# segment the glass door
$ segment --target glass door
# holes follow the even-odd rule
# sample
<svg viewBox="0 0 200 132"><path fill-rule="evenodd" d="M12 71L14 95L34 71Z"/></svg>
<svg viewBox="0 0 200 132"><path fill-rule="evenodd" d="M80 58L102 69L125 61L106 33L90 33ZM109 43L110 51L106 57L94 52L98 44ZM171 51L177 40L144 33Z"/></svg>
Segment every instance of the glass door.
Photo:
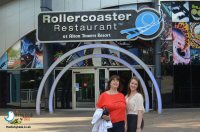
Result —
<svg viewBox="0 0 200 132"><path fill-rule="evenodd" d="M73 69L73 90L72 94L73 100L73 109L86 109L95 108L95 75L95 70L80 69L80 70L75 69L74 71Z"/></svg>
<svg viewBox="0 0 200 132"><path fill-rule="evenodd" d="M21 70L21 76L20 74L21 80L22 81L18 81L16 82L20 82L20 93L21 107L24 108L35 108L37 95L38 89L43 76L43 70L41 69L31 69L27 70L28 69L24 70ZM44 102L44 96L42 96L42 102ZM44 106L43 104L45 103L42 103L42 106Z"/></svg>
<svg viewBox="0 0 200 132"><path fill-rule="evenodd" d="M55 92L55 96L54 100L56 110L57 109L72 109L72 70L68 70L60 79L56 87ZM55 69L54 72L54 76L55 74L54 78L54 80L61 71L61 69Z"/></svg>

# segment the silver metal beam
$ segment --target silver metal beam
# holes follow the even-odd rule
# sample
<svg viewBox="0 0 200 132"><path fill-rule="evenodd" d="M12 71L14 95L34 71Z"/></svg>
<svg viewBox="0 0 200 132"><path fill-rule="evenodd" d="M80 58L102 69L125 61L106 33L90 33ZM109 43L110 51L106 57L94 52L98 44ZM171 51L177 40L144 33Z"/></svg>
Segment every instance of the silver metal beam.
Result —
<svg viewBox="0 0 200 132"><path fill-rule="evenodd" d="M53 97L57 84L58 83L60 79L68 69L77 63L84 60L92 58L99 58L99 57L103 58L107 58L117 61L121 63L130 69L139 79L141 83L145 96L145 106L146 112L149 112L149 97L148 93L147 88L144 81L140 75L130 64L123 60L119 58L112 55L102 54L91 54L93 55L89 55L78 58L79 59L74 60L64 67L62 71L58 74L51 88L50 94L49 97L49 112L52 113L53 113Z"/></svg>

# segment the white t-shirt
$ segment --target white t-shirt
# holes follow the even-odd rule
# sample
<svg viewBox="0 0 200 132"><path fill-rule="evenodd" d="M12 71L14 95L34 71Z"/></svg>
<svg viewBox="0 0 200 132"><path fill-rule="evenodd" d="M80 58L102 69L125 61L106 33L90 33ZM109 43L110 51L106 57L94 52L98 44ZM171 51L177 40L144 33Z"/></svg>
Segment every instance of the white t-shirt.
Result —
<svg viewBox="0 0 200 132"><path fill-rule="evenodd" d="M127 110L127 114L138 114L138 110L143 110L141 111L145 112L144 105L143 106L144 101L143 96L139 93L134 94L136 95L129 97L131 96L127 97L126 95L126 100Z"/></svg>

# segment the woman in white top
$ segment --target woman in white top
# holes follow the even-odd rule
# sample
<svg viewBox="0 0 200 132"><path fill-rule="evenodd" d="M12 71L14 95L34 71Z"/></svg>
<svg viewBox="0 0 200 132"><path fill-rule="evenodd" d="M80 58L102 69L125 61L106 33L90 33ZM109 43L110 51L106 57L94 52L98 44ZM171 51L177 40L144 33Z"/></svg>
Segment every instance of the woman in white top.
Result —
<svg viewBox="0 0 200 132"><path fill-rule="evenodd" d="M143 91L141 85L141 84L138 78L134 77L132 77L129 83L128 88L128 93L126 97L127 109L127 121L126 126L127 132L142 132L143 126L144 128L143 114L145 110L144 111L144 106Z"/></svg>

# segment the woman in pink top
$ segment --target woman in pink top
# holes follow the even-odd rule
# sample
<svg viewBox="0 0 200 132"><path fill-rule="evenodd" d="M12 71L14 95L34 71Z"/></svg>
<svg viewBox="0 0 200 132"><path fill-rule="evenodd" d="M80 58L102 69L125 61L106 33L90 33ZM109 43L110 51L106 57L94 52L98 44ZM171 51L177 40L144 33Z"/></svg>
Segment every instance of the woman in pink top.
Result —
<svg viewBox="0 0 200 132"><path fill-rule="evenodd" d="M143 93L143 92L139 79L135 77L132 77L128 86L128 93L126 97L127 111L127 121L126 126L127 132L142 132L142 131L144 124L143 119L144 107L143 102L144 104Z"/></svg>

